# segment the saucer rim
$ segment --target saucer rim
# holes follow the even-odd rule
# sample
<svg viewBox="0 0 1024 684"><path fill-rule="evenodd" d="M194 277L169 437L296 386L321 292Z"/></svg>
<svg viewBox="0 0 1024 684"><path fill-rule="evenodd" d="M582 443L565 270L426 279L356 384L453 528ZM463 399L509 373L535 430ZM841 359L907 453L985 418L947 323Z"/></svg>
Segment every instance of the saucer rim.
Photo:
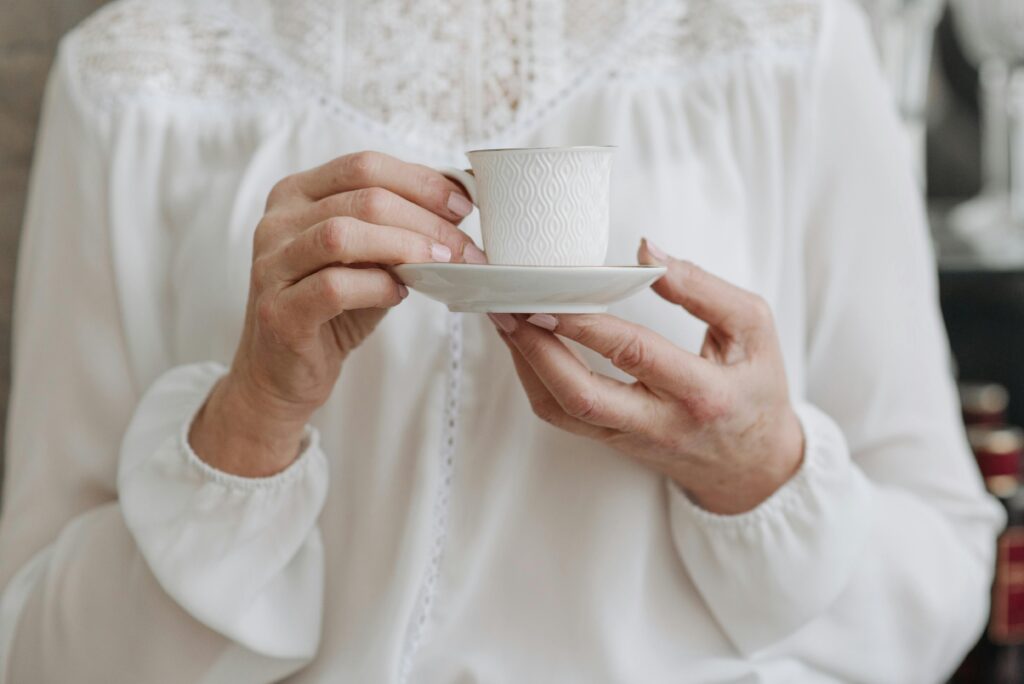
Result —
<svg viewBox="0 0 1024 684"><path fill-rule="evenodd" d="M467 157L472 154L499 153L536 154L562 152L571 152L575 151L584 152L610 153L617 151L618 146L614 145L582 145L574 146L571 145L567 146L516 147L504 148L496 147L486 148L479 148L470 150L465 153Z"/></svg>
<svg viewBox="0 0 1024 684"><path fill-rule="evenodd" d="M394 274L411 289L445 305L453 312L548 313L601 313L611 304L631 296L662 278L667 271L666 265L592 266L563 267L474 264L429 263L402 264L394 268ZM513 298L500 295L496 296L492 279L530 282L536 279L557 281L566 287L572 282L593 283L606 280L619 283L611 297L590 285L579 292L557 293L554 301L547 299L552 294L532 291L520 292ZM467 296L466 288L472 289L480 287L475 296ZM623 288L624 280L629 285Z"/></svg>
<svg viewBox="0 0 1024 684"><path fill-rule="evenodd" d="M658 264L643 265L639 264L627 265L571 266L526 265L500 264L481 264L438 262L416 262L396 265L392 268L398 269L408 267L441 269L445 270L449 269L486 271L511 270L543 270L550 271L554 270L568 272L641 270L652 271L662 270L667 272L667 266Z"/></svg>

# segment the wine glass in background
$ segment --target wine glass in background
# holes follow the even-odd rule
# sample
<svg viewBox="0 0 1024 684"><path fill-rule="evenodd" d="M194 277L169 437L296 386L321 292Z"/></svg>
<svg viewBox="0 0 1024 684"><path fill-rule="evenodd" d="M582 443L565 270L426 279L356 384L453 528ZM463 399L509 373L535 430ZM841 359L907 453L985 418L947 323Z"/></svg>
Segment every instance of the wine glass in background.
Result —
<svg viewBox="0 0 1024 684"><path fill-rule="evenodd" d="M949 227L969 244L978 257L994 265L1018 265L1024 262L1024 0L952 0L957 31L966 55L979 69L979 104L981 115L982 186L980 194L956 207L949 216Z"/></svg>
<svg viewBox="0 0 1024 684"><path fill-rule="evenodd" d="M935 29L945 4L945 0L860 0L870 20L881 62L895 102L904 124L912 149L917 176L922 188L925 184L925 143L927 127L926 112L929 75Z"/></svg>

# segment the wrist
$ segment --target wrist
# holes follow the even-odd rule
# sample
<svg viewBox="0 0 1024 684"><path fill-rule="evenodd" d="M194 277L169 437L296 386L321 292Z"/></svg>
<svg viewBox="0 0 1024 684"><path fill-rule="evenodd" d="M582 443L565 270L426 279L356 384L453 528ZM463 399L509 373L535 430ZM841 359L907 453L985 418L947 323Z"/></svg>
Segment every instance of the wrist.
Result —
<svg viewBox="0 0 1024 684"><path fill-rule="evenodd" d="M677 479L677 484L687 492L695 503L708 512L721 515L738 515L751 511L765 501L792 479L799 471L803 463L805 442L803 430L795 411L790 406L775 423L778 428L772 438L765 441L762 452L756 455L757 460L750 466L743 469L739 475L724 482L720 481L709 487L688 487ZM708 478L713 481L718 478Z"/></svg>
<svg viewBox="0 0 1024 684"><path fill-rule="evenodd" d="M242 477L269 477L285 469L299 456L309 414L281 406L251 390L235 374L230 373L215 385L206 402L195 417L189 433L189 442L199 458L218 470Z"/></svg>

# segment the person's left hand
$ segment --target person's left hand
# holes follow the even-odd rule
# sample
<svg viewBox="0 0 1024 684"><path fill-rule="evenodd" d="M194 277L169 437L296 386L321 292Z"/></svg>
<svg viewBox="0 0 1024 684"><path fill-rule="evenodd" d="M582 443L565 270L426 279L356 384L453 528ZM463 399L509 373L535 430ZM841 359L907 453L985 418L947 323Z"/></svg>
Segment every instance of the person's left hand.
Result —
<svg viewBox="0 0 1024 684"><path fill-rule="evenodd" d="M512 353L517 372L536 415L562 429L605 442L624 454L674 480L700 506L714 513L736 514L753 509L793 476L803 459L803 432L789 399L783 361L770 307L763 299L714 276L689 263L672 259L645 241L638 252L641 263L663 263L669 271L652 287L659 295L706 322L709 327L699 356L681 349L653 331L609 315L595 314L514 316L507 314L489 314ZM594 372L555 333L596 351L637 381L627 384Z"/></svg>

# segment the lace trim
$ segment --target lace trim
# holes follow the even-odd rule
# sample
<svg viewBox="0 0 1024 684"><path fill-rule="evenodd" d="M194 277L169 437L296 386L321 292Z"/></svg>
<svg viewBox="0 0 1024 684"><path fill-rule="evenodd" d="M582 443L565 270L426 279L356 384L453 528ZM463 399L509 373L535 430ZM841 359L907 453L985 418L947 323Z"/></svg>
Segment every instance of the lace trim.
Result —
<svg viewBox="0 0 1024 684"><path fill-rule="evenodd" d="M352 0L336 4L314 0L279 3L268 0L178 0L171 4L145 0L122 0L105 7L78 30L77 63L85 89L103 99L159 94L229 104L278 102L319 103L352 121L427 150L448 152L479 144L500 143L522 133L584 84L604 74L628 79L675 78L705 64L740 55L808 52L816 44L821 0L495 0L488 3L466 0L426 3L415 0Z"/></svg>
<svg viewBox="0 0 1024 684"><path fill-rule="evenodd" d="M613 64L620 62L624 53L640 39L660 17L659 11L666 6L665 0L648 0L645 11L639 12L639 19L623 29L617 40L609 40L602 51L582 67L578 67L573 76L560 84L558 91L543 99L533 108L517 108L510 126L491 137L473 140L449 141L440 138L421 135L429 126L423 126L404 135L386 122L374 118L341 97L324 91L320 85L309 80L287 60L285 55L269 53L263 57L275 62L282 73L293 75L292 85L297 101L316 101L346 122L358 125L371 132L397 141L402 144L415 146L443 158L448 158L452 164L460 164L461 154L453 154L453 150L473 148L500 147L510 140L522 135L541 122L554 110L571 99L572 94L580 90L593 81L610 72ZM248 38L251 42L259 42L260 35L252 32ZM240 22L236 27L242 31L246 25Z"/></svg>
<svg viewBox="0 0 1024 684"><path fill-rule="evenodd" d="M754 55L806 54L816 43L820 22L820 0L691 0L685 3L671 3L665 18L638 42L616 74L624 78L636 78L651 74L679 74L691 72L694 64L710 64L722 59Z"/></svg>
<svg viewBox="0 0 1024 684"><path fill-rule="evenodd" d="M528 0L500 0L489 3L450 0L443 2L358 0L347 14L345 44L354 48L346 51L341 97L351 105L406 136L415 135L450 141L465 141L489 137L509 125L518 109L531 107L548 93L564 69L558 51L549 47L558 44L560 31L557 3Z"/></svg>
<svg viewBox="0 0 1024 684"><path fill-rule="evenodd" d="M449 357L447 371L447 382L442 430L440 484L435 494L433 506L430 554L425 572L418 591L416 606L411 622L407 625L406 636L401 657L399 681L403 683L408 680L414 658L417 653L430 618L437 589L437 580L444 552L457 447L459 403L462 369L462 345L463 337L462 314L448 313Z"/></svg>
<svg viewBox="0 0 1024 684"><path fill-rule="evenodd" d="M77 65L83 88L101 98L135 95L184 95L203 100L232 100L270 91L280 83L280 74L262 59L258 45L248 43L231 26L207 13L183 11L181 7L143 1L112 3L96 13L79 27L76 45Z"/></svg>
<svg viewBox="0 0 1024 684"><path fill-rule="evenodd" d="M269 44L273 51L286 54L297 70L318 83L324 90L335 90L339 81L338 56L341 51L336 37L341 31L343 16L334 3L327 0L228 0L175 0L195 3L192 13L205 9L219 21L236 30L239 18L243 17L258 33L257 45Z"/></svg>

